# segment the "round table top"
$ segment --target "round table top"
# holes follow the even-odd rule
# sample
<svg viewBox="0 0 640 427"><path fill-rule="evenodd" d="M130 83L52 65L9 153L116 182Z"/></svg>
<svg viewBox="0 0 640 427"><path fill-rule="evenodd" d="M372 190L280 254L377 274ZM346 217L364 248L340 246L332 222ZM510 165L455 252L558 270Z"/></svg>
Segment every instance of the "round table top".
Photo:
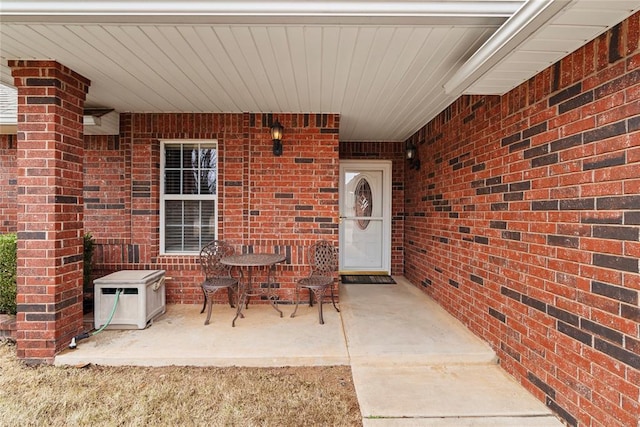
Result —
<svg viewBox="0 0 640 427"><path fill-rule="evenodd" d="M241 254L224 257L219 261L223 264L233 266L263 266L272 265L276 263L282 262L287 258L282 254L268 254L250 253L248 254Z"/></svg>

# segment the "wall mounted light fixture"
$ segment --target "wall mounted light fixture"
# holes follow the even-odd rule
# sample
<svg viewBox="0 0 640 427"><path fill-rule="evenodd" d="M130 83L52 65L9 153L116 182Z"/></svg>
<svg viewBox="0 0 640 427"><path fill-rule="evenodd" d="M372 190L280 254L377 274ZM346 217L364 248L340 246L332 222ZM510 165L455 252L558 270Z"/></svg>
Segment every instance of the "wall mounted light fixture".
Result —
<svg viewBox="0 0 640 427"><path fill-rule="evenodd" d="M418 157L418 152L417 147L411 140L407 140L405 146L405 156L409 164L409 168L411 169L420 170L420 160Z"/></svg>
<svg viewBox="0 0 640 427"><path fill-rule="evenodd" d="M283 127L277 119L270 127L271 132L271 136L273 143L273 153L276 157L282 155L283 151L282 143Z"/></svg>

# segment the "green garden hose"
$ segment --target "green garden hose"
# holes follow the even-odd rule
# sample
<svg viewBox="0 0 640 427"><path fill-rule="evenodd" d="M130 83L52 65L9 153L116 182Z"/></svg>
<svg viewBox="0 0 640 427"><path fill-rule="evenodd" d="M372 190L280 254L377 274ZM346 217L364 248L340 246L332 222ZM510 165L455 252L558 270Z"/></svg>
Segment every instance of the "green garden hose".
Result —
<svg viewBox="0 0 640 427"><path fill-rule="evenodd" d="M107 320L99 329L95 331L90 334L86 332L84 332L72 338L71 342L69 345L69 349L75 349L77 346L77 342L83 339L88 338L97 334L103 331L111 322L116 311L119 298L120 294L123 292L123 288L117 288L116 290L114 303L111 311L109 316Z"/></svg>
<svg viewBox="0 0 640 427"><path fill-rule="evenodd" d="M91 333L92 336L97 334L104 330L111 322L116 311L117 306L119 298L119 295L123 292L123 288L117 288L115 296L115 300L112 309L108 318L106 322L97 330Z"/></svg>

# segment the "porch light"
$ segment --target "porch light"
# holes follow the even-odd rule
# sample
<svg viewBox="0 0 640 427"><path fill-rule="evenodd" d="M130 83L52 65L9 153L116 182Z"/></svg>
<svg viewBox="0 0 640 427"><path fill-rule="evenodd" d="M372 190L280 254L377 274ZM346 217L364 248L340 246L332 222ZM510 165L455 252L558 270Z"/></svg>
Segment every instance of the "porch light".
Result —
<svg viewBox="0 0 640 427"><path fill-rule="evenodd" d="M283 132L283 127L277 119L270 127L271 131L271 136L273 143L273 153L276 157L282 155L283 151L282 142L281 143Z"/></svg>
<svg viewBox="0 0 640 427"><path fill-rule="evenodd" d="M419 170L420 168L420 161L418 155L417 147L411 140L407 140L405 147L405 156L409 164L409 168Z"/></svg>

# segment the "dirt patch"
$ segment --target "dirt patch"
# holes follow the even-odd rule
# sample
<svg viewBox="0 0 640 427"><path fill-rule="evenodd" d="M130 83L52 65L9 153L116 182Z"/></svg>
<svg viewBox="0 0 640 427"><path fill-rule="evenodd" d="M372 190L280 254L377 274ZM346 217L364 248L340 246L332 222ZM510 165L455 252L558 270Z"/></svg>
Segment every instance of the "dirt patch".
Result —
<svg viewBox="0 0 640 427"><path fill-rule="evenodd" d="M37 425L60 426L75 425L178 426L316 426L320 425L343 426L361 426L362 422L350 368L346 366L320 367L247 368L179 367L108 367L91 365L83 367L26 366L16 358L14 345L6 340L0 340L0 419L3 425Z"/></svg>

